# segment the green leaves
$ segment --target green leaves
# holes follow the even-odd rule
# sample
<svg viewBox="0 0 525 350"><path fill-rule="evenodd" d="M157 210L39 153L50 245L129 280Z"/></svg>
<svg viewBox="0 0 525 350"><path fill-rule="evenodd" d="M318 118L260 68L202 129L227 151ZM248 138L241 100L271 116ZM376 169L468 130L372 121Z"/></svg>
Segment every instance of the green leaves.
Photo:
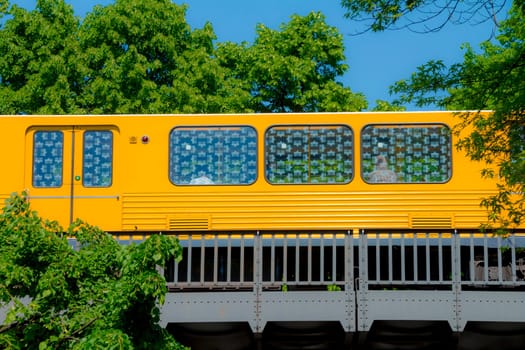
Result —
<svg viewBox="0 0 525 350"><path fill-rule="evenodd" d="M252 98L250 102L252 109L258 112L303 112L326 111L353 111L365 109L367 104L363 94L355 94L349 89L336 82L336 78L340 77L348 68L344 62L345 58L342 36L337 29L326 24L324 16L320 13L313 12L304 17L296 15L292 16L290 22L282 25L279 32L261 25L257 26L257 37L253 45L249 46L245 43L238 45L230 43L218 47L217 56L222 65L230 69L249 87Z"/></svg>
<svg viewBox="0 0 525 350"><path fill-rule="evenodd" d="M356 22L364 22L365 26L364 31L383 31L389 29L407 28L415 32L426 33L438 31L449 23L454 24L478 24L482 22L495 20L499 13L506 10L506 0L487 0L469 1L459 0L442 2L436 1L414 0L341 0L342 7L346 10L345 17Z"/></svg>
<svg viewBox="0 0 525 350"><path fill-rule="evenodd" d="M158 326L160 312L158 307L163 301L167 291L165 279L158 273L158 267L166 265L169 260L180 259L181 249L176 238L155 234L139 245L121 246L109 235L89 225L77 220L66 232L55 223L44 221L31 211L26 196L11 196L0 219L0 306L13 302L4 326L0 326L0 348L81 349L104 348L127 349L176 348L180 347L167 332ZM69 244L68 240L74 239L76 250Z"/></svg>
<svg viewBox="0 0 525 350"><path fill-rule="evenodd" d="M35 11L28 11L14 6L5 8L10 17L0 29L0 84L0 114L80 114L147 113L203 113L350 111L363 110L367 105L364 96L353 92L336 80L347 71L341 34L333 27L326 24L324 16L319 13L312 13L304 17L295 15L276 32L262 25L257 28L257 37L253 45L228 43L213 45L216 38L212 26L208 23L201 29L192 29L185 21L186 6L177 5L168 0L118 0L104 7L98 6L80 23L64 0L39 0Z"/></svg>
<svg viewBox="0 0 525 350"><path fill-rule="evenodd" d="M413 10L425 2L421 0L398 0L394 1L350 0L342 0L341 3L346 10L345 17L353 20L361 18L361 16L370 16L367 21L370 21L370 28L374 31L382 31L388 28L397 22L400 18Z"/></svg>
<svg viewBox="0 0 525 350"><path fill-rule="evenodd" d="M470 131L461 135L458 145L473 160L486 162L487 168L482 171L482 175L499 181L497 194L485 198L480 204L488 210L488 227L512 228L523 224L525 211L525 59L525 22L522 8L514 5L507 19L501 23L497 42L486 42L481 45L481 52L477 53L470 46L465 46L464 62L447 67L440 61L431 61L422 66L407 80L398 82L391 88L391 92L400 94L400 102L414 102L419 106L434 104L449 109L472 111L458 114L459 122L456 133L466 129ZM491 114L480 114L478 110L493 110Z"/></svg>
<svg viewBox="0 0 525 350"><path fill-rule="evenodd" d="M77 60L78 56L78 44L75 37L78 26L78 21L74 16L71 6L67 5L62 1L40 0L38 10L30 12L14 6L6 12L13 17L5 21L0 38L0 98L7 103L0 107L0 113L6 114L21 113L67 113L75 110L72 99L79 95L78 80L81 75L80 66Z"/></svg>

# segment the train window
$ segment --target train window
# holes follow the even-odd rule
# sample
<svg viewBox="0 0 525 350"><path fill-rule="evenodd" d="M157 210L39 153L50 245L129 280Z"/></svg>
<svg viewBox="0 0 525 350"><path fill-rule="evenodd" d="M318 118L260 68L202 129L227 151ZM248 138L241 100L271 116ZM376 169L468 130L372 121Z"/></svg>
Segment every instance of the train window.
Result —
<svg viewBox="0 0 525 350"><path fill-rule="evenodd" d="M257 138L255 129L247 126L236 126L218 127L175 127L170 134L169 174L170 180L177 185L247 185L255 182L257 175Z"/></svg>
<svg viewBox="0 0 525 350"><path fill-rule="evenodd" d="M92 130L84 132L83 139L83 186L88 187L109 187L112 183L113 161L113 134L111 131L103 130Z"/></svg>
<svg viewBox="0 0 525 350"><path fill-rule="evenodd" d="M450 179L452 166L451 151L451 133L449 128L442 124L409 124L405 125L369 125L364 127L361 133L361 166L363 179L369 183L444 183Z"/></svg>
<svg viewBox="0 0 525 350"><path fill-rule="evenodd" d="M349 127L338 125L314 126L303 125L305 126L276 126L267 130L265 137L265 157L266 179L273 184L338 184L350 182L353 176L353 133Z"/></svg>
<svg viewBox="0 0 525 350"><path fill-rule="evenodd" d="M63 159L64 137L63 133L60 131L36 131L33 136L33 175L32 179L33 187L46 188L61 187L63 179Z"/></svg>

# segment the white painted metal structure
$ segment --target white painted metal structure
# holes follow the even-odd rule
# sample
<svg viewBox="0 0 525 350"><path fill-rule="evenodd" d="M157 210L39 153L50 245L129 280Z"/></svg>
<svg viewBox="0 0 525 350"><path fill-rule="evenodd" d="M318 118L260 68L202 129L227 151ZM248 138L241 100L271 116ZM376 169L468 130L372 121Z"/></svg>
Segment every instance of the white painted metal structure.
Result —
<svg viewBox="0 0 525 350"><path fill-rule="evenodd" d="M214 236L197 234L181 236L184 253L183 261L166 271L170 289L162 313L162 322L248 322L255 333L262 332L267 323L273 321L338 321L346 332L369 331L374 321L385 320L447 321L453 331L461 332L468 321L525 322L525 284L524 233L516 233L503 238L476 232L460 232L448 230L378 232L363 231L299 233L262 232L234 233Z"/></svg>
<svg viewBox="0 0 525 350"><path fill-rule="evenodd" d="M184 252L183 260L166 267L165 273L170 291L162 308L162 323L248 322L254 333L261 333L268 322L281 321L338 321L346 332L369 331L374 321L390 320L425 321L447 321L453 331L462 332L469 321L525 322L525 232L517 232L504 237L481 233L447 230L377 232L358 230L343 232L312 232L308 233L272 232L240 232L219 234L195 233L179 236ZM0 323L5 319L5 307L0 313ZM126 244L122 236L120 242Z"/></svg>

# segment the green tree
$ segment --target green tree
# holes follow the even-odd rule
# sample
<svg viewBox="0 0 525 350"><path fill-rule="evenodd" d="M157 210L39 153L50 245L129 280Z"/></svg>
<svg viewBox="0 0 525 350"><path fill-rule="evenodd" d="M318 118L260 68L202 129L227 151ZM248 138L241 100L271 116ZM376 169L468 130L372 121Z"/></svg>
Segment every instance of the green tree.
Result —
<svg viewBox="0 0 525 350"><path fill-rule="evenodd" d="M228 43L218 45L217 56L222 65L231 70L236 77L242 81L251 93L250 109L259 112L306 112L329 111L358 111L367 108L367 102L362 94L353 92L336 80L348 70L345 60L342 36L337 29L326 24L324 16L320 13L311 13L305 16L293 15L289 23L282 24L279 31L271 29L261 24L257 28L257 36L253 45Z"/></svg>
<svg viewBox="0 0 525 350"><path fill-rule="evenodd" d="M78 60L79 48L76 36L78 25L78 19L74 17L71 6L65 4L63 0L38 0L36 9L30 12L17 6L9 7L7 1L0 3L0 10L11 17L4 22L0 31L0 98L1 102L0 109L1 114L34 113L53 114L73 113L77 111L75 102L82 91L81 81L84 74L83 67Z"/></svg>
<svg viewBox="0 0 525 350"><path fill-rule="evenodd" d="M216 37L209 23L199 30L192 30L185 20L185 6L179 6L168 0L116 0L114 4L104 7L98 6L86 17L80 29L80 46L85 54L83 58L88 69L86 89L82 99L86 110L92 113L171 113L230 112L244 103L237 103L249 95L235 88L235 82L228 81L228 72L218 65L213 56L213 41Z"/></svg>
<svg viewBox="0 0 525 350"><path fill-rule="evenodd" d="M410 79L397 82L392 88L392 92L400 94L401 101L411 101L421 105L431 102L449 109L470 110L474 111L487 109L494 111L487 116L474 112L459 113L461 122L457 130L471 127L473 131L459 141L458 147L463 148L472 159L486 162L488 166L483 171L483 176L498 179L498 194L483 199L482 203L489 211L489 226L512 228L524 222L525 208L525 46L525 19L523 7L513 6L507 19L501 23L496 42L485 41L481 47L481 53L476 53L473 48L467 46L463 62L448 67L441 61L432 61L418 68Z"/></svg>
<svg viewBox="0 0 525 350"><path fill-rule="evenodd" d="M344 17L364 24L364 31L382 31L386 29L397 29L406 28L412 31L425 33L438 31L448 24L477 24L487 21L494 21L499 13L504 11L507 0L479 0L475 1L461 0L434 1L430 0L391 0L387 1L369 0L341 0L342 7L346 10Z"/></svg>
<svg viewBox="0 0 525 350"><path fill-rule="evenodd" d="M168 0L139 0L127 1L119 0L105 7L96 6L81 24L73 14L72 7L61 0L37 0L35 11L28 11L15 5L9 7L7 1L0 3L0 11L8 16L0 28L0 98L3 102L0 108L0 114L51 114L152 113L172 113L227 112L242 111L250 98L249 91L242 89L242 84L236 79L230 79L232 74L219 65L213 55L215 35L210 24L206 24L202 29L191 30L185 19L185 6L179 6Z"/></svg>
<svg viewBox="0 0 525 350"><path fill-rule="evenodd" d="M488 227L512 228L524 223L525 207L525 32L525 3L521 1L514 1L506 19L500 23L496 40L482 43L480 54L467 44L463 62L447 66L440 60L433 60L417 68L416 72L408 79L400 81L391 87L391 92L399 95L398 103L414 103L419 106L434 105L447 109L472 111L458 114L459 119L458 132L466 128L470 131L458 142L458 147L462 149L474 160L487 162L487 168L482 171L482 176L498 179L498 194L484 198L481 204L488 209L489 217ZM384 15L388 17L383 20L378 9L384 2L372 1L343 1L356 17L360 13L370 14L378 21L372 30L383 30L417 8L422 9L429 4L425 1L393 1L396 6ZM459 6L475 6L481 10L486 1L451 1ZM493 110L488 115L475 112L481 110Z"/></svg>
<svg viewBox="0 0 525 350"><path fill-rule="evenodd" d="M382 100L376 100L376 106L371 110L374 111L404 111L407 109L401 103L397 102L390 103L390 102Z"/></svg>
<svg viewBox="0 0 525 350"><path fill-rule="evenodd" d="M159 306L163 301L167 291L165 279L158 273L157 267L165 265L167 261L181 256L181 249L175 238L154 234L140 245L121 246L109 235L82 222L76 222L63 235L63 229L54 222L45 221L31 210L25 196L11 196L0 216L0 306L9 305L10 309L3 325L0 325L0 348L19 349L175 349L183 348L159 325ZM75 242L76 249L68 242L72 238Z"/></svg>
<svg viewBox="0 0 525 350"><path fill-rule="evenodd" d="M326 24L323 16L317 12L306 16L292 16L291 21L276 31L261 25L257 28L257 37L253 45L228 43L214 45L216 38L210 22L201 29L191 29L185 19L186 8L169 0L118 0L106 6L96 6L82 22L74 16L72 8L62 0L37 0L35 11L28 11L4 1L0 5L1 14L8 14L0 26L0 97L4 103L0 106L1 114L92 114L135 113L193 113L323 111L363 110L367 107L365 98L342 85L338 80L347 70L341 34L333 27Z"/></svg>
<svg viewBox="0 0 525 350"><path fill-rule="evenodd" d="M0 19L2 19L6 12L8 8L9 3L8 0L0 0Z"/></svg>

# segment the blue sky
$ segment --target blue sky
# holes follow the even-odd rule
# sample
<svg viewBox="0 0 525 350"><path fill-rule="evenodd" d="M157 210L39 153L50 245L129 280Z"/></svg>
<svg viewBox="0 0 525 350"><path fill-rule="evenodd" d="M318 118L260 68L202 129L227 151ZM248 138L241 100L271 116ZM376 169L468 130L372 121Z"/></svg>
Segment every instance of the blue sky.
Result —
<svg viewBox="0 0 525 350"><path fill-rule="evenodd" d="M432 59L441 59L448 63L461 62L464 52L461 48L462 43L469 43L476 49L481 42L490 38L493 30L493 23L488 22L480 25L447 26L437 33L417 34L407 30L391 31L353 35L359 27L345 18L339 0L187 0L174 2L180 4L184 3L188 6L186 19L192 28L201 28L207 21L211 22L219 41L252 42L255 36L256 25L260 23L277 30L280 24L288 22L292 14L305 15L312 11L321 11L325 16L328 24L337 27L344 37L346 61L350 68L341 80L344 85L350 87L352 91L365 93L370 108L374 107L376 99L392 100L388 93L388 87L398 80L406 78L420 65ZM107 5L114 0L65 0L72 5L77 15L83 18L96 4ZM10 2L31 9L35 6L36 0L19 0ZM416 109L412 105L408 109Z"/></svg>

